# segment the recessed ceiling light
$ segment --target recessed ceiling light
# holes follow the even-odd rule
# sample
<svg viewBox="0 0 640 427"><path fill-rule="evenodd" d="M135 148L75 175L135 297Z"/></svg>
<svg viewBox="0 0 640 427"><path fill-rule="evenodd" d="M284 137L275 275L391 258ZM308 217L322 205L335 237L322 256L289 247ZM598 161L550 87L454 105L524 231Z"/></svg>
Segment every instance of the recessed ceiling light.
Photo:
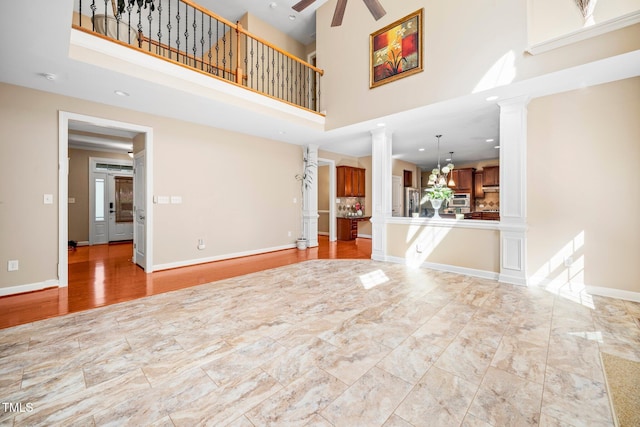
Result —
<svg viewBox="0 0 640 427"><path fill-rule="evenodd" d="M115 90L114 93L119 96L126 97L130 96L129 93L119 90Z"/></svg>
<svg viewBox="0 0 640 427"><path fill-rule="evenodd" d="M490 96L486 98L486 101L494 101L498 99L498 96Z"/></svg>
<svg viewBox="0 0 640 427"><path fill-rule="evenodd" d="M494 139L492 138L488 138L490 139L486 139L486 142L494 142Z"/></svg>
<svg viewBox="0 0 640 427"><path fill-rule="evenodd" d="M494 146L495 149L499 149L500 147L500 145L498 145Z"/></svg>
<svg viewBox="0 0 640 427"><path fill-rule="evenodd" d="M276 2L271 2L269 5L270 8L274 9L278 6Z"/></svg>
<svg viewBox="0 0 640 427"><path fill-rule="evenodd" d="M292 14L290 16L289 14L289 18L292 22L293 21L296 19L296 16Z"/></svg>
<svg viewBox="0 0 640 427"><path fill-rule="evenodd" d="M281 135L287 134L286 133L286 132L282 130L281 130L277 132Z"/></svg>
<svg viewBox="0 0 640 427"><path fill-rule="evenodd" d="M381 122L377 123L377 126L380 127L385 127L386 125L385 123Z"/></svg>
<svg viewBox="0 0 640 427"><path fill-rule="evenodd" d="M420 148L417 150L421 152L425 151L425 148Z"/></svg>
<svg viewBox="0 0 640 427"><path fill-rule="evenodd" d="M56 80L57 76L55 74L51 73L42 73L41 76L50 81Z"/></svg>

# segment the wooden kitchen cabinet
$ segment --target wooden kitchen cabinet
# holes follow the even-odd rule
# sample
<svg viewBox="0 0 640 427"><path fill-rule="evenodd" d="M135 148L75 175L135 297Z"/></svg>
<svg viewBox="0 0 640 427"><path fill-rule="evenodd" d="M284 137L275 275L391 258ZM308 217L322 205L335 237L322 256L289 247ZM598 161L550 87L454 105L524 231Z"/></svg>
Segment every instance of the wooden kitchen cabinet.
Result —
<svg viewBox="0 0 640 427"><path fill-rule="evenodd" d="M341 241L347 241L356 239L358 234L358 222L368 220L371 218L369 217L355 217L351 218L338 218L337 221L338 225L337 230L337 239Z"/></svg>
<svg viewBox="0 0 640 427"><path fill-rule="evenodd" d="M366 173L366 169L358 168L347 166L339 166L336 168L337 172L337 197L365 197Z"/></svg>
<svg viewBox="0 0 640 427"><path fill-rule="evenodd" d="M474 178L475 180L474 186L475 188L475 197L478 198L484 198L484 192L483 188L484 182L483 176L484 176L483 172L475 172Z"/></svg>
<svg viewBox="0 0 640 427"><path fill-rule="evenodd" d="M475 168L464 168L462 169L454 169L452 173L453 173L453 179L455 184L452 188L455 192L460 193L466 193L473 194L474 186L474 176Z"/></svg>
<svg viewBox="0 0 640 427"><path fill-rule="evenodd" d="M483 166L483 186L499 186L499 166Z"/></svg>

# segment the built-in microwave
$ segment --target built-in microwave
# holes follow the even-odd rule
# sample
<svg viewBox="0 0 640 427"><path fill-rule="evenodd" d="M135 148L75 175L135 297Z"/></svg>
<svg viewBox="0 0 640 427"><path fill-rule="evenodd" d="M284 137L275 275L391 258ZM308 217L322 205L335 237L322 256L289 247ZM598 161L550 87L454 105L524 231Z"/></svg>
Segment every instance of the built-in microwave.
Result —
<svg viewBox="0 0 640 427"><path fill-rule="evenodd" d="M468 193L457 193L453 195L453 197L449 202L449 208L466 208L470 207L470 194Z"/></svg>

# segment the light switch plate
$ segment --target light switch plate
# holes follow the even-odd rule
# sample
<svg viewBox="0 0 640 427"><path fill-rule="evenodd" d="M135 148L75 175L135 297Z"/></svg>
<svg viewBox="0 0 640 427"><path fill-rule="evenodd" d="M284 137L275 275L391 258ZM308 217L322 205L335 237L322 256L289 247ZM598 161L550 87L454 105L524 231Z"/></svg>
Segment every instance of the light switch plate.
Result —
<svg viewBox="0 0 640 427"><path fill-rule="evenodd" d="M170 198L171 204L181 204L182 202L182 197L180 196L171 196Z"/></svg>
<svg viewBox="0 0 640 427"><path fill-rule="evenodd" d="M44 194L43 199L43 203L46 204L53 204L53 195L51 194Z"/></svg>
<svg viewBox="0 0 640 427"><path fill-rule="evenodd" d="M157 196L157 203L160 204L168 204L170 200L169 197L170 196Z"/></svg>
<svg viewBox="0 0 640 427"><path fill-rule="evenodd" d="M15 271L19 270L19 261L17 260L9 260L7 264L7 270L10 271Z"/></svg>
<svg viewBox="0 0 640 427"><path fill-rule="evenodd" d="M69 197L68 199L68 203L71 204L72 204L76 203L76 199L72 197Z"/></svg>

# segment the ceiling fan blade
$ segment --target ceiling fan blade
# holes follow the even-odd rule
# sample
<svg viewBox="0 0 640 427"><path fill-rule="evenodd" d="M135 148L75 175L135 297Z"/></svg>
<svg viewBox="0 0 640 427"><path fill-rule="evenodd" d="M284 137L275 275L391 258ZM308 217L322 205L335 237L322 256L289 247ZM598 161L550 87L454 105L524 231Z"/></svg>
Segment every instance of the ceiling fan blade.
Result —
<svg viewBox="0 0 640 427"><path fill-rule="evenodd" d="M295 11L300 12L306 8L310 5L316 1L314 0L302 0L300 1L291 7L295 10Z"/></svg>
<svg viewBox="0 0 640 427"><path fill-rule="evenodd" d="M365 4L376 21L378 20L385 15L386 15L386 12L378 0L363 0Z"/></svg>
<svg viewBox="0 0 640 427"><path fill-rule="evenodd" d="M347 0L338 0L338 2L335 9L334 14L331 25L333 27L339 26L343 23L342 22L346 8Z"/></svg>

